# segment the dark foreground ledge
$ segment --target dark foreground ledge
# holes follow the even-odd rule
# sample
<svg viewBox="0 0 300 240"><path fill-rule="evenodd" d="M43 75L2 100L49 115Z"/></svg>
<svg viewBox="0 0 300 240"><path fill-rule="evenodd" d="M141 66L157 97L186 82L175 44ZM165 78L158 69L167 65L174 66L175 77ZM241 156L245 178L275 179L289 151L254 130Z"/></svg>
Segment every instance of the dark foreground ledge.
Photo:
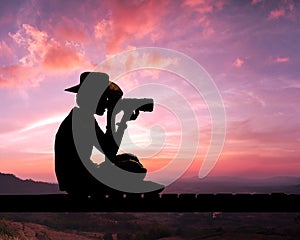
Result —
<svg viewBox="0 0 300 240"><path fill-rule="evenodd" d="M76 197L65 194L33 195L0 195L0 212L218 212L300 212L300 195L294 194L272 193L274 194L182 194L169 194L146 196L123 196L83 197Z"/></svg>

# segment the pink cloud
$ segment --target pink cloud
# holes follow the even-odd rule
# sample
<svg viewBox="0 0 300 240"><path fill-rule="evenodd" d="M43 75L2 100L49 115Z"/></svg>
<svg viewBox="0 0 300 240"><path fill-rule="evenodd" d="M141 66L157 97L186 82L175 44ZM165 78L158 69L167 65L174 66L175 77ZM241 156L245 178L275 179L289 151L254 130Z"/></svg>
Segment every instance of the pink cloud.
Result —
<svg viewBox="0 0 300 240"><path fill-rule="evenodd" d="M73 70L84 67L85 68L93 67L92 63L85 59L82 49L78 49L76 45L75 46L71 44L67 45L59 42L56 39L49 37L48 33L28 24L23 24L21 29L20 29L15 33L9 33L9 36L16 42L19 47L24 49L27 53L19 56L19 63L10 66L2 67L0 74L1 79L0 81L2 86L16 86L25 87L37 85L43 78L41 77L45 72L49 74L64 70ZM6 45L2 43L1 48L5 48L9 53L9 50Z"/></svg>
<svg viewBox="0 0 300 240"><path fill-rule="evenodd" d="M177 65L178 63L178 59L176 58L167 58L163 56L158 52L154 52L152 53L144 56L144 58L146 61L147 65L156 66L158 66L160 68L170 65Z"/></svg>
<svg viewBox="0 0 300 240"><path fill-rule="evenodd" d="M124 63L125 69L126 72L131 71L134 69L137 69L141 67L141 66L154 67L161 69L162 69L170 65L174 65L177 66L178 64L178 59L174 57L174 58L164 56L157 50L158 51L154 51L147 53L143 53L142 57L135 52L133 51L128 55L122 59L118 59L115 61L120 61ZM109 66L114 63L111 63L101 67L101 71L107 72L111 72L113 68L112 66ZM148 73L149 77L150 75L154 78L158 75L157 71L154 75L152 75L153 71L152 71Z"/></svg>
<svg viewBox="0 0 300 240"><path fill-rule="evenodd" d="M0 43L0 59L2 58L7 59L11 59L13 56L13 51L3 39Z"/></svg>
<svg viewBox="0 0 300 240"><path fill-rule="evenodd" d="M99 38L106 37L106 45L107 53L110 54L114 53L127 47L122 45L129 40L137 40L154 33L159 32L159 27L160 21L165 12L166 1L155 1L131 2L110 1L109 3L111 11L110 18L111 19L98 22L95 26L95 37ZM157 37L160 35L156 35L156 39ZM151 35L149 38L151 39Z"/></svg>
<svg viewBox="0 0 300 240"><path fill-rule="evenodd" d="M216 166L210 175L225 175L230 176L253 177L261 177L284 176L298 176L299 164L298 157L274 156L262 156L258 153L252 153L246 152L242 154L233 154L223 153Z"/></svg>
<svg viewBox="0 0 300 240"><path fill-rule="evenodd" d="M288 125L285 127L279 127L275 124L271 125L268 119L264 119L260 120L259 125L255 125L255 120L247 120L233 121L228 124L227 135L227 143L229 143L234 152L239 153L244 151L247 152L251 151L253 153L257 152L261 155L270 155L279 156L281 155L290 156L288 155L295 156L300 152L297 149L297 140L299 137L298 130L298 126L294 125ZM265 151L268 149L272 149L272 151Z"/></svg>
<svg viewBox="0 0 300 240"><path fill-rule="evenodd" d="M186 0L181 4L186 5L190 7L194 7L205 4L207 2L204 0Z"/></svg>
<svg viewBox="0 0 300 240"><path fill-rule="evenodd" d="M239 58L236 58L234 62L233 61L233 66L237 68L239 68L243 66L244 62L245 61Z"/></svg>
<svg viewBox="0 0 300 240"><path fill-rule="evenodd" d="M93 65L85 59L83 54L81 53L81 49L77 49L75 45L69 44L67 45L57 41L56 39L49 37L47 32L39 30L32 26L27 24L23 24L21 29L15 34L9 34L19 45L24 47L28 52L28 54L24 56L19 60L23 65L32 66L38 66L45 67L54 71L57 69L60 70L69 70L81 66L87 67Z"/></svg>
<svg viewBox="0 0 300 240"><path fill-rule="evenodd" d="M252 0L251 4L254 5L262 2L264 0Z"/></svg>
<svg viewBox="0 0 300 240"><path fill-rule="evenodd" d="M267 20L274 20L278 19L282 17L288 19L292 21L296 21L298 16L299 12L295 7L295 5L294 1L286 0L281 0L283 1L278 1L278 8L274 10L270 11L270 12L267 18L269 19Z"/></svg>
<svg viewBox="0 0 300 240"><path fill-rule="evenodd" d="M287 57L280 57L282 56L277 57L271 56L266 59L266 63L269 65L277 64L286 63L290 62L290 57L286 56Z"/></svg>
<svg viewBox="0 0 300 240"><path fill-rule="evenodd" d="M60 46L51 46L47 51L42 61L41 66L46 67L44 68L57 71L62 70L72 70L73 68L84 67L88 67L86 68L93 66L89 62L85 60L83 55L69 48L67 48Z"/></svg>
<svg viewBox="0 0 300 240"><path fill-rule="evenodd" d="M54 27L53 31L55 36L59 39L65 40L68 41L73 41L81 43L87 42L89 37L88 35L84 28L84 26L82 22L81 22L77 19L73 18L71 19L67 17L63 16L60 19L59 23Z"/></svg>
<svg viewBox="0 0 300 240"><path fill-rule="evenodd" d="M112 22L104 19L102 19L99 23L98 21L94 27L94 34L96 39L100 39L101 40L105 38L111 30L112 26Z"/></svg>
<svg viewBox="0 0 300 240"><path fill-rule="evenodd" d="M4 66L0 67L0 87L16 87L14 86L21 87L36 86L39 82L43 80L43 75L35 68L27 66L16 65L13 65L9 66Z"/></svg>
<svg viewBox="0 0 300 240"><path fill-rule="evenodd" d="M202 25L203 30L202 31L202 36L207 37L211 36L211 35L216 32L215 31L213 27L212 26L211 22L208 17L204 15L205 16L201 16L197 21L198 24Z"/></svg>
<svg viewBox="0 0 300 240"><path fill-rule="evenodd" d="M211 12L215 9L222 9L224 5L225 5L227 1L223 0L217 0L219 1L211 0L184 0L182 4L184 6L188 6L192 8L196 11L200 13L209 13Z"/></svg>
<svg viewBox="0 0 300 240"><path fill-rule="evenodd" d="M274 10L269 13L268 18L269 20L278 19L280 17L281 17L285 16L285 12L286 13L284 9L276 9L278 10Z"/></svg>
<svg viewBox="0 0 300 240"><path fill-rule="evenodd" d="M228 2L224 0L214 1L194 0L187 0L183 1L182 6L187 7L191 10L198 13L199 17L196 24L200 24L202 28L202 36L204 37L208 37L215 33L215 31L209 19L208 14L218 10L221 10L226 3Z"/></svg>
<svg viewBox="0 0 300 240"><path fill-rule="evenodd" d="M32 66L36 65L39 61L45 54L47 50L48 44L49 46L48 39L48 35L45 31L41 31L34 27L28 24L23 24L21 29L14 34L10 33L9 34L10 37L20 46L24 48L28 51L28 54L22 57L22 58L18 61L25 65Z"/></svg>
<svg viewBox="0 0 300 240"><path fill-rule="evenodd" d="M290 61L289 57L278 57L273 61L276 63L285 63Z"/></svg>

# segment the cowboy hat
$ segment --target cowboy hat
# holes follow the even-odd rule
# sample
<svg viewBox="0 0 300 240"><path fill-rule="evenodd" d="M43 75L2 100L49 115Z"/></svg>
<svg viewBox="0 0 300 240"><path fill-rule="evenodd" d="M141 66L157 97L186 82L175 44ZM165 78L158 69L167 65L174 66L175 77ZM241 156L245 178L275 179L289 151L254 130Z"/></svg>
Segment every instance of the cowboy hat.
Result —
<svg viewBox="0 0 300 240"><path fill-rule="evenodd" d="M79 90L82 84L87 77L91 78L92 79L100 79L107 82L108 85L108 81L109 77L106 73L98 72L82 72L80 76L80 82L79 84L65 89L65 91L76 93L78 93Z"/></svg>
<svg viewBox="0 0 300 240"><path fill-rule="evenodd" d="M82 72L80 76L80 82L79 84L65 89L65 91L76 93L78 93L79 90L81 86L87 77L91 79L100 79L104 81L107 81L108 92L106 93L116 96L122 96L123 94L122 90L121 89L116 83L109 81L108 82L109 76L109 75L105 73L99 72Z"/></svg>

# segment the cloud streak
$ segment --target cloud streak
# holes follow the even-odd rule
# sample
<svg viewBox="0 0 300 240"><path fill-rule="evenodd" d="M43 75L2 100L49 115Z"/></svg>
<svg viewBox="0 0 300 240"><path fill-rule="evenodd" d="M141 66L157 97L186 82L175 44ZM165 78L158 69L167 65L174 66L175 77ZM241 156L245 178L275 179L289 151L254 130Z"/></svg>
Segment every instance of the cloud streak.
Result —
<svg viewBox="0 0 300 240"><path fill-rule="evenodd" d="M268 18L270 20L278 19L279 18L285 16L285 10L283 9L276 9L278 10L273 10L269 13Z"/></svg>
<svg viewBox="0 0 300 240"><path fill-rule="evenodd" d="M276 63L285 63L290 61L290 58L288 57L277 57L275 60Z"/></svg>
<svg viewBox="0 0 300 240"><path fill-rule="evenodd" d="M44 75L37 68L24 65L20 65L16 64L17 65L4 66L0 67L0 87L9 87L24 88L37 86L44 78Z"/></svg>

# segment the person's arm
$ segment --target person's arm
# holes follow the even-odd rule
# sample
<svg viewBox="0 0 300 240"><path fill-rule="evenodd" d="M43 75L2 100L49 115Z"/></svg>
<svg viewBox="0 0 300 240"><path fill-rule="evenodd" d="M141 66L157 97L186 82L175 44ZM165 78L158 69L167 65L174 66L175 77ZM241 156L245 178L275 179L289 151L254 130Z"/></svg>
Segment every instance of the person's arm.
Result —
<svg viewBox="0 0 300 240"><path fill-rule="evenodd" d="M118 125L117 123L118 127L116 131L116 125L115 121L116 115L112 113L114 112L112 110L108 110L107 115L107 123L105 137L106 141L110 143L109 152L109 156L115 157L119 149L124 133L127 127L127 125L125 121L121 121Z"/></svg>
<svg viewBox="0 0 300 240"><path fill-rule="evenodd" d="M131 120L135 120L138 116L139 115L139 111L135 111L134 113L126 111L123 111L123 116L120 122L118 123L114 122L116 121L116 115L112 113L114 112L112 110L108 110L107 117L107 130L105 135L106 135L107 142L110 142L110 149L109 155L113 157L115 157L118 151L126 129L127 127L127 122ZM116 128L117 125L117 130Z"/></svg>
<svg viewBox="0 0 300 240"><path fill-rule="evenodd" d="M107 129L105 133L102 131L98 124L96 120L95 121L95 125L97 140L96 138L97 142L95 144L96 148L104 154L106 158L110 159L113 162L116 155L118 151L119 147L114 139L114 137L111 126L110 124L107 124L106 129Z"/></svg>

